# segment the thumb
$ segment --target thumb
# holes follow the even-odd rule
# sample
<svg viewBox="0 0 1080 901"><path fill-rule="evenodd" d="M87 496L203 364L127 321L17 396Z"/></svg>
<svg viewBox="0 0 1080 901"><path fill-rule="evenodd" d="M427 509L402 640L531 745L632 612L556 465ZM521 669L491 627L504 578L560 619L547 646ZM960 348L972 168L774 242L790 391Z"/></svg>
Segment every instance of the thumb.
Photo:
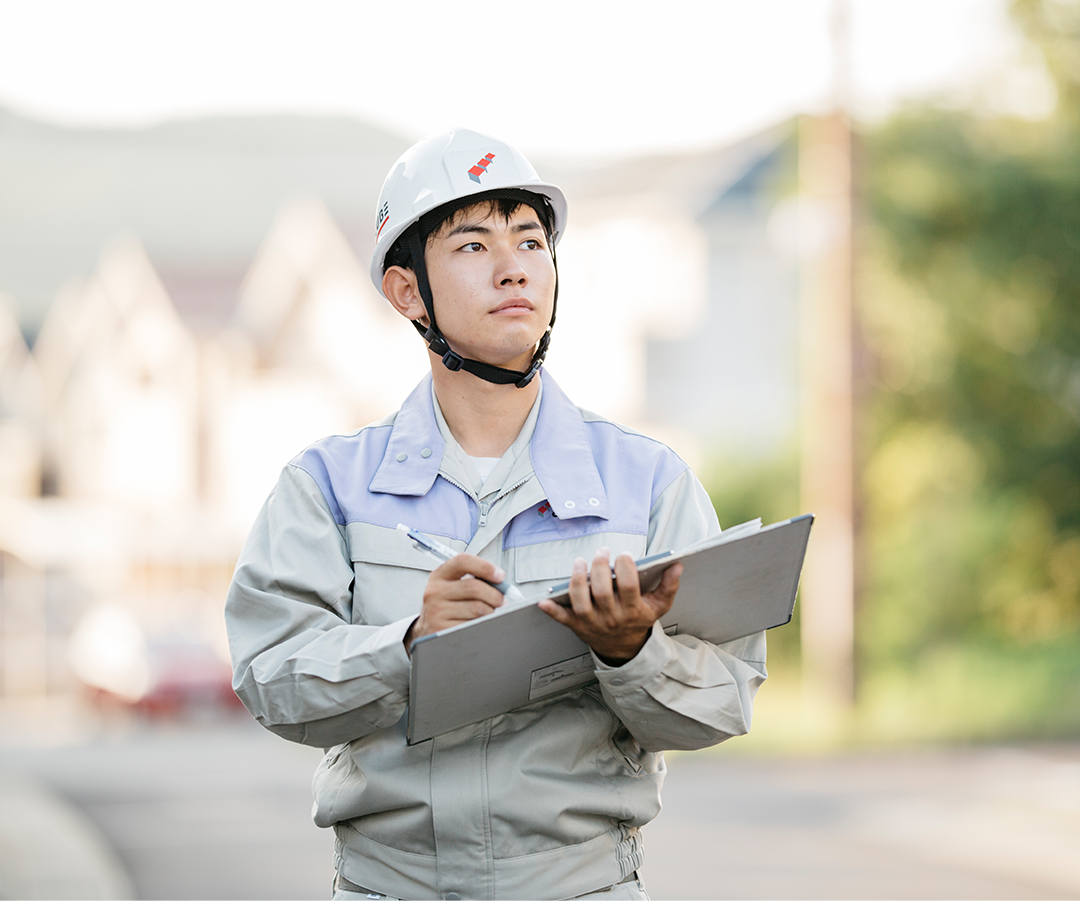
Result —
<svg viewBox="0 0 1080 901"><path fill-rule="evenodd" d="M683 569L683 563L677 563L665 569L660 583L654 591L644 596L659 618L668 612L671 608L678 590Z"/></svg>

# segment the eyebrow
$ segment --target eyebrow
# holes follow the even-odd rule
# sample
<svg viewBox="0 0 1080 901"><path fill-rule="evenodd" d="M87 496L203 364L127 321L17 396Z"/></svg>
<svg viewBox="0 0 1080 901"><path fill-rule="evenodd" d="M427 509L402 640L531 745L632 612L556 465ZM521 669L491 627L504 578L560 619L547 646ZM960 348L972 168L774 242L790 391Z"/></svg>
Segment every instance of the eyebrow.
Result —
<svg viewBox="0 0 1080 901"><path fill-rule="evenodd" d="M493 229L489 226L483 225L477 222L465 222L450 230L445 237L447 238L466 233L476 233L488 235L493 233ZM513 227L512 232L518 233L535 230L542 230L541 224L535 220L528 221L519 223Z"/></svg>

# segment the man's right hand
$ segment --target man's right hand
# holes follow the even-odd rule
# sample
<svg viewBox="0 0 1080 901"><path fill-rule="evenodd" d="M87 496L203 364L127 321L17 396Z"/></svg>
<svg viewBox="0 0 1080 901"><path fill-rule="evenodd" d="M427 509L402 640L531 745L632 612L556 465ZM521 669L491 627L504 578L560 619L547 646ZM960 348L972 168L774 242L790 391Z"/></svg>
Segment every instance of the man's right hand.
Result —
<svg viewBox="0 0 1080 901"><path fill-rule="evenodd" d="M459 554L432 571L425 589L421 613L410 627L404 638L405 648L409 650L413 641L420 637L491 613L504 602L504 595L486 581L501 582L506 578L505 572L490 562L474 555Z"/></svg>

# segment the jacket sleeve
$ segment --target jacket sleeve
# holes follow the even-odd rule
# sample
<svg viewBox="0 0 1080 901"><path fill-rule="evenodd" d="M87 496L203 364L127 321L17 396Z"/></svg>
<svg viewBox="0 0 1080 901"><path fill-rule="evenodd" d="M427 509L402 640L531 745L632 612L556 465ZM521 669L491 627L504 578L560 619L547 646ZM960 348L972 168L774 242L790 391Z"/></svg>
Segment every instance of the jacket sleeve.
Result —
<svg viewBox="0 0 1080 901"><path fill-rule="evenodd" d="M352 625L353 570L343 529L339 526L315 481L305 472L289 464L261 510L241 554L226 601L225 615L234 670L233 689L260 724L287 739L324 748L363 736L399 721L407 706L410 664L402 641L413 617L382 626Z"/></svg>
<svg viewBox="0 0 1080 901"><path fill-rule="evenodd" d="M638 656L619 667L608 666L594 656L602 695L645 750L698 749L750 731L754 696L767 675L765 632L717 645L689 636L667 636L658 622ZM683 547L721 533L708 495L689 468L663 491L651 513L648 553Z"/></svg>

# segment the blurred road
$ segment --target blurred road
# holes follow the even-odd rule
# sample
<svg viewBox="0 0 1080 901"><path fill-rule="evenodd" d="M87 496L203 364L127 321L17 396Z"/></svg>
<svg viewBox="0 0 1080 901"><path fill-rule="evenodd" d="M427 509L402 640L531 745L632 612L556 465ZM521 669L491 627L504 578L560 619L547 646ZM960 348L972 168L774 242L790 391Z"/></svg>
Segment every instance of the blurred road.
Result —
<svg viewBox="0 0 1080 901"><path fill-rule="evenodd" d="M670 756L662 815L646 829L647 864L642 870L653 898L863 898L867 899L1080 898L1080 744L1019 748L993 747L860 753L814 758L750 758L724 750Z"/></svg>
<svg viewBox="0 0 1080 901"><path fill-rule="evenodd" d="M643 871L652 898L1063 898L1080 896L1080 744L1018 748L989 747L800 758L753 758L726 750L670 755L664 814L645 831L649 859ZM320 753L275 738L244 718L224 722L133 728L115 736L53 748L0 748L0 785L38 785L71 802L114 850L138 898L329 898L333 836L310 822L310 779Z"/></svg>

